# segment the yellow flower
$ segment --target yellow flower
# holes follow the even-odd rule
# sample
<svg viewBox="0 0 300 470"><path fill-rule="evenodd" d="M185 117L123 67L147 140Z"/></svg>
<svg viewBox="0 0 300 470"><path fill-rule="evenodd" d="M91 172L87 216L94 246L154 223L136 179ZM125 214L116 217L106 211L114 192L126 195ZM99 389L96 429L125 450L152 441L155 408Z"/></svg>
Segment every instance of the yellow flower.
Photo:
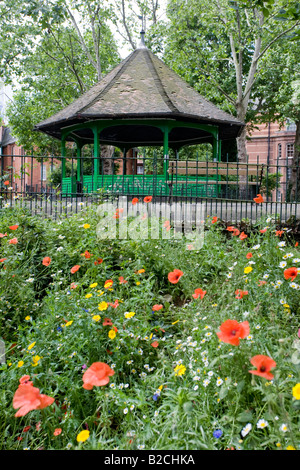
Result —
<svg viewBox="0 0 300 470"><path fill-rule="evenodd" d="M30 350L35 346L36 342L31 343L28 347L28 352Z"/></svg>
<svg viewBox="0 0 300 470"><path fill-rule="evenodd" d="M244 270L245 275L246 274L250 273L253 269L251 266L247 266Z"/></svg>
<svg viewBox="0 0 300 470"><path fill-rule="evenodd" d="M93 320L97 322L101 320L101 319L100 315L94 315L92 318Z"/></svg>
<svg viewBox="0 0 300 470"><path fill-rule="evenodd" d="M80 442L84 442L89 438L90 432L87 430L83 430L85 431L81 431L77 436L77 441Z"/></svg>
<svg viewBox="0 0 300 470"><path fill-rule="evenodd" d="M87 223L83 225L83 228L86 229L90 228L90 224L87 224Z"/></svg>
<svg viewBox="0 0 300 470"><path fill-rule="evenodd" d="M109 288L113 285L113 281L111 280L107 280L106 282L105 280L104 287L105 288Z"/></svg>
<svg viewBox="0 0 300 470"><path fill-rule="evenodd" d="M33 361L32 366L37 366L40 359L41 359L40 356L37 355L32 358Z"/></svg>
<svg viewBox="0 0 300 470"><path fill-rule="evenodd" d="M31 318L30 316L26 316L25 319L26 320L28 321L32 319Z"/></svg>
<svg viewBox="0 0 300 470"><path fill-rule="evenodd" d="M109 331L108 335L110 339L114 339L116 335L116 333L113 329Z"/></svg>
<svg viewBox="0 0 300 470"><path fill-rule="evenodd" d="M138 270L138 273L140 274L145 272L145 269L142 269Z"/></svg>
<svg viewBox="0 0 300 470"><path fill-rule="evenodd" d="M179 376L184 375L185 371L186 371L186 367L182 364L178 365L177 365L174 370L175 374L175 376Z"/></svg>
<svg viewBox="0 0 300 470"><path fill-rule="evenodd" d="M138 280L138 282L136 282L136 285L139 286L141 284Z"/></svg>
<svg viewBox="0 0 300 470"><path fill-rule="evenodd" d="M135 314L135 312L127 312L124 314L125 318L129 319L133 317Z"/></svg>
<svg viewBox="0 0 300 470"><path fill-rule="evenodd" d="M286 450L296 450L295 447L294 447L290 445L291 446L286 447Z"/></svg>
<svg viewBox="0 0 300 470"><path fill-rule="evenodd" d="M70 326L73 322L74 321L68 321L65 326Z"/></svg>
<svg viewBox="0 0 300 470"><path fill-rule="evenodd" d="M91 298L92 297L92 293L89 293L85 295L85 298Z"/></svg>
<svg viewBox="0 0 300 470"><path fill-rule="evenodd" d="M178 320L176 320L176 321L171 324L173 325L175 324L180 321Z"/></svg>
<svg viewBox="0 0 300 470"><path fill-rule="evenodd" d="M18 367L22 367L24 364L24 362L22 360L18 362Z"/></svg>
<svg viewBox="0 0 300 470"><path fill-rule="evenodd" d="M93 288L97 286L98 284L96 281L94 284L93 282L90 286L90 288Z"/></svg>
<svg viewBox="0 0 300 470"><path fill-rule="evenodd" d="M108 306L107 302L103 301L99 304L98 305L98 309L101 311L103 311L107 309L108 307Z"/></svg>
<svg viewBox="0 0 300 470"><path fill-rule="evenodd" d="M300 383L297 383L293 388L292 390L293 394L293 396L296 400L300 400Z"/></svg>

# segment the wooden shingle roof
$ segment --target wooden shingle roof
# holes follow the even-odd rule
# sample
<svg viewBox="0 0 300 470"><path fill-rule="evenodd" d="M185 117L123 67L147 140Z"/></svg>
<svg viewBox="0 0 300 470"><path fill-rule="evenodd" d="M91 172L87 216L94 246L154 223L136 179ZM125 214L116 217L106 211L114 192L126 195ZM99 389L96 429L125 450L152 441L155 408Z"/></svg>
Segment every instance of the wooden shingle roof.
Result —
<svg viewBox="0 0 300 470"><path fill-rule="evenodd" d="M220 139L228 139L237 137L245 124L233 116L223 111L204 98L167 66L161 60L145 47L140 47L133 52L101 80L68 106L52 116L36 125L35 129L46 133L60 140L62 128L88 121L109 119L116 120L141 120L141 124L145 119L169 119L197 123L218 125Z"/></svg>

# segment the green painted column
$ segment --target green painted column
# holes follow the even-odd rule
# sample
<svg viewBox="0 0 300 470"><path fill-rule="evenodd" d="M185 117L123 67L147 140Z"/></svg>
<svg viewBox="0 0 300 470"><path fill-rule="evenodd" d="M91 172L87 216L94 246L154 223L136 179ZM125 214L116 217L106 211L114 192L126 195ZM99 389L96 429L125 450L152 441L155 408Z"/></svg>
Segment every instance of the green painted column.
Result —
<svg viewBox="0 0 300 470"><path fill-rule="evenodd" d="M65 139L62 139L61 142L61 147L62 165L62 178L65 178L66 176L66 143Z"/></svg>
<svg viewBox="0 0 300 470"><path fill-rule="evenodd" d="M94 165L93 184L93 190L96 191L97 189L97 185L99 173L99 167L100 149L100 145L99 136L100 130L96 127L93 128L94 138Z"/></svg>
<svg viewBox="0 0 300 470"><path fill-rule="evenodd" d="M164 148L164 173L165 179L167 179L168 171L169 150L169 128L166 126L163 131L164 133L163 150Z"/></svg>
<svg viewBox="0 0 300 470"><path fill-rule="evenodd" d="M82 157L81 159L82 144L77 143L77 181L81 182L82 168Z"/></svg>

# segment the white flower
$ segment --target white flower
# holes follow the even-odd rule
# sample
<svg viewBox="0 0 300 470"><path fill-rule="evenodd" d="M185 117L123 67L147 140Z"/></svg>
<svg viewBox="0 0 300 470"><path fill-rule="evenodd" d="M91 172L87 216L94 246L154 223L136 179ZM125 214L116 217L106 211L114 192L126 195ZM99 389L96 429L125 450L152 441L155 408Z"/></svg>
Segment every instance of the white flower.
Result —
<svg viewBox="0 0 300 470"><path fill-rule="evenodd" d="M221 386L223 383L223 381L219 376L216 383L217 386Z"/></svg>
<svg viewBox="0 0 300 470"><path fill-rule="evenodd" d="M250 432L252 428L252 425L253 424L249 423L242 429L241 433L242 437L244 437Z"/></svg>
<svg viewBox="0 0 300 470"><path fill-rule="evenodd" d="M285 268L287 264L285 261L281 261L283 262L280 262L279 267L281 268Z"/></svg>
<svg viewBox="0 0 300 470"><path fill-rule="evenodd" d="M268 426L268 422L266 420L262 419L260 419L257 424L257 428L259 429L263 429Z"/></svg>
<svg viewBox="0 0 300 470"><path fill-rule="evenodd" d="M284 247L286 243L284 242L286 241L281 241L283 242L279 242L278 245L280 247Z"/></svg>
<svg viewBox="0 0 300 470"><path fill-rule="evenodd" d="M252 249L255 250L259 249L260 248L260 244L255 245Z"/></svg>
<svg viewBox="0 0 300 470"><path fill-rule="evenodd" d="M157 415L158 417L159 412L157 409L154 413L155 418Z"/></svg>
<svg viewBox="0 0 300 470"><path fill-rule="evenodd" d="M300 262L300 258L295 258L294 260L293 258L293 263L297 263Z"/></svg>
<svg viewBox="0 0 300 470"><path fill-rule="evenodd" d="M210 381L211 380L205 379L203 382L204 387L207 387L209 385Z"/></svg>
<svg viewBox="0 0 300 470"><path fill-rule="evenodd" d="M287 425L286 424L282 424L280 427L280 431L285 432L289 431L288 430Z"/></svg>
<svg viewBox="0 0 300 470"><path fill-rule="evenodd" d="M269 274L265 274L263 277L263 279L268 279L269 278Z"/></svg>
<svg viewBox="0 0 300 470"><path fill-rule="evenodd" d="M128 412L128 408L125 408L123 411L124 414L127 414Z"/></svg>

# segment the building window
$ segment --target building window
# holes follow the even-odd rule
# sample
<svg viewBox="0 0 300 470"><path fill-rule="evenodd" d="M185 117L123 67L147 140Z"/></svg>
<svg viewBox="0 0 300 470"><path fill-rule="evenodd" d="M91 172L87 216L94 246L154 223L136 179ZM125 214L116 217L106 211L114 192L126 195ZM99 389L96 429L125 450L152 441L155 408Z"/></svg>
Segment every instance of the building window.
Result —
<svg viewBox="0 0 300 470"><path fill-rule="evenodd" d="M47 177L46 172L46 165L42 163L41 164L41 175L42 181L46 181Z"/></svg>
<svg viewBox="0 0 300 470"><path fill-rule="evenodd" d="M278 145L278 149L277 156L278 158L282 158L282 145L280 142Z"/></svg>
<svg viewBox="0 0 300 470"><path fill-rule="evenodd" d="M292 143L288 143L286 146L286 158L293 158L294 154L294 144Z"/></svg>
<svg viewBox="0 0 300 470"><path fill-rule="evenodd" d="M138 164L137 167L137 174L144 174L144 169L143 164Z"/></svg>

